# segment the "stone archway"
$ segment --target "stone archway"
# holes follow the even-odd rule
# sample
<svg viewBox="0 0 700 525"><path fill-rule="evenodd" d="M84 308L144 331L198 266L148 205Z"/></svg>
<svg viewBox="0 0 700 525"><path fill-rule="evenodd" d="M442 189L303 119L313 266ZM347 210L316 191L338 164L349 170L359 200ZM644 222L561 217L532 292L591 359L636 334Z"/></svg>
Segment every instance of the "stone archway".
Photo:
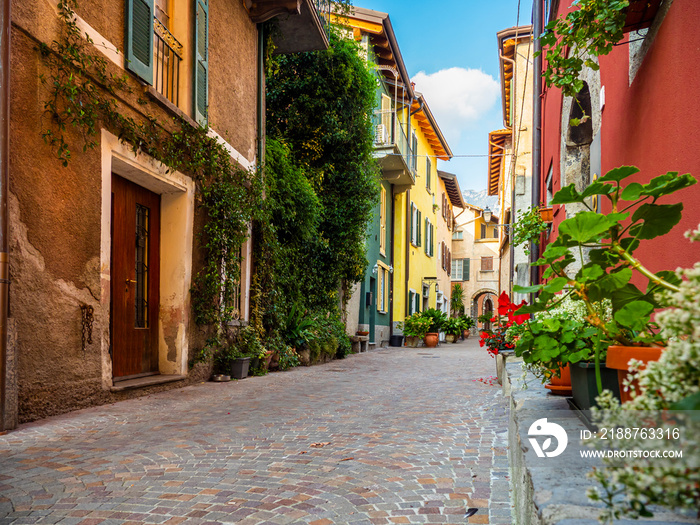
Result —
<svg viewBox="0 0 700 525"><path fill-rule="evenodd" d="M487 311L486 308L490 303L490 311L494 311L497 304L498 292L493 289L484 288L475 292L472 296L470 302L470 315L476 321L478 317ZM489 328L491 323L479 323L478 321L473 329L474 333L480 329Z"/></svg>

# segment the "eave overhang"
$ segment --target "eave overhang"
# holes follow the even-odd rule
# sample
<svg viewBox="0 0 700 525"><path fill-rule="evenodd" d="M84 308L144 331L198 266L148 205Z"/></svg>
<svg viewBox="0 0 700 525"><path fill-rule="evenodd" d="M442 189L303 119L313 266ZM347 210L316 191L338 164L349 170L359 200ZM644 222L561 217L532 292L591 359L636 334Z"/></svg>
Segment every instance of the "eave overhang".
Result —
<svg viewBox="0 0 700 525"><path fill-rule="evenodd" d="M411 108L411 112L415 121L425 136L436 157L441 160L448 161L453 155L450 148L439 127L426 101L422 94L416 93L417 97L414 102Z"/></svg>
<svg viewBox="0 0 700 525"><path fill-rule="evenodd" d="M513 77L515 55L515 51L518 43L532 40L532 25L514 27L501 31L497 33L500 68L501 95L504 127L511 128L512 90L511 81Z"/></svg>
<svg viewBox="0 0 700 525"><path fill-rule="evenodd" d="M499 184L502 171L506 140L511 136L511 130L505 129L500 130L489 132L489 149L488 182L487 187L489 196L498 195Z"/></svg>
<svg viewBox="0 0 700 525"><path fill-rule="evenodd" d="M438 175L444 182L447 194L453 207L464 208L465 204L456 175L454 174L438 170Z"/></svg>
<svg viewBox="0 0 700 525"><path fill-rule="evenodd" d="M259 24L277 17L277 33L273 38L275 46L275 54L284 54L328 49L329 41L325 26L327 22L322 19L312 0L244 0L244 4L252 21Z"/></svg>

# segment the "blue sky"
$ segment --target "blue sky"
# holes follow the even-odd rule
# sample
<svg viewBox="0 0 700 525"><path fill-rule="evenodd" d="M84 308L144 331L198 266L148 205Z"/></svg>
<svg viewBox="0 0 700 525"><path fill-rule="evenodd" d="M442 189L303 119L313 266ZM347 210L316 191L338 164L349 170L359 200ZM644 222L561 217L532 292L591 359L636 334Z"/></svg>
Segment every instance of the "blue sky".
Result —
<svg viewBox="0 0 700 525"><path fill-rule="evenodd" d="M425 97L454 155L487 155L488 131L503 128L499 82L499 71L496 32L513 26L531 24L532 0L521 0L518 23L518 0L444 0L437 2L406 0L354 0L354 5L388 13L409 74ZM461 189L486 189L487 157L457 157L448 162L439 162L438 169L457 174Z"/></svg>

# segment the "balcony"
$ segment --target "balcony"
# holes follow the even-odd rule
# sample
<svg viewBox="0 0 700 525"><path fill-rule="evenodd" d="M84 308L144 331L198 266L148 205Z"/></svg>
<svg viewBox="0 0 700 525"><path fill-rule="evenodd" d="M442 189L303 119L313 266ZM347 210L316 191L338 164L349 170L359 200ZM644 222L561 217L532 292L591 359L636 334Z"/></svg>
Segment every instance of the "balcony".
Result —
<svg viewBox="0 0 700 525"><path fill-rule="evenodd" d="M155 56L154 67L154 88L177 107L179 103L179 94L180 66L183 54L183 46L161 22L156 18L154 18L154 52Z"/></svg>
<svg viewBox="0 0 700 525"><path fill-rule="evenodd" d="M329 23L331 4L331 0L245 0L245 4L252 22L261 23L276 17L277 25L277 32L274 38L275 54L285 54L327 49L329 44Z"/></svg>
<svg viewBox="0 0 700 525"><path fill-rule="evenodd" d="M398 191L405 191L415 184L415 163L406 134L400 122L396 122L396 116L393 110L374 112L372 120L375 133L374 148L374 156L377 160L382 170L383 179L391 182L398 187Z"/></svg>

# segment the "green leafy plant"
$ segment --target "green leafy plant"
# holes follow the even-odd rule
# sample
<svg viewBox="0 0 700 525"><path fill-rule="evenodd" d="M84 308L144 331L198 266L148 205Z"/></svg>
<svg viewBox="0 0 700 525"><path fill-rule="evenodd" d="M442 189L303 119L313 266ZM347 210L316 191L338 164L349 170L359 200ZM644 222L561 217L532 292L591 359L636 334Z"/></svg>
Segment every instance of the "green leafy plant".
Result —
<svg viewBox="0 0 700 525"><path fill-rule="evenodd" d="M295 349L288 346L286 346L279 351L279 370L286 370L294 367L299 366L300 362L299 357Z"/></svg>
<svg viewBox="0 0 700 525"><path fill-rule="evenodd" d="M464 328L464 324L460 318L448 318L443 322L442 330L447 334L459 337L461 335Z"/></svg>
<svg viewBox="0 0 700 525"><path fill-rule="evenodd" d="M507 339L514 343L516 356L522 357L524 362L546 370L556 370L570 363L593 360L596 338L598 330L587 321L588 312L583 302L568 296L564 299L552 299L552 306L521 325L515 325L509 330ZM609 299L593 305L599 318L606 321L611 318L611 305ZM598 358L603 359L605 355L601 353Z"/></svg>
<svg viewBox="0 0 700 525"><path fill-rule="evenodd" d="M573 184L561 189L552 200L553 204L579 203L590 209L561 222L557 239L548 245L535 265L548 266L543 275L549 282L529 287L514 286L514 290L523 293L540 292L536 302L519 313L529 313L547 310L570 295L584 302L587 312L586 321L597 330L595 345L596 379L599 393L602 389L599 364L602 348L611 344L619 344L624 346L662 344L666 343L650 319L654 310L660 306L655 294L663 290L678 291L679 278L671 271L650 272L633 254L643 240L652 239L668 233L680 221L683 203L657 204L657 200L696 183L691 174L679 175L676 171L655 177L648 184L630 183L624 188L620 182L640 171L635 166L624 166L614 169L579 193ZM591 210L587 200L594 195L599 195L608 200L611 211L605 215ZM611 300L613 316L609 319L603 319L594 305L607 298ZM646 290L642 291L631 281L634 270L648 279ZM574 262L581 266L575 273L568 269Z"/></svg>
<svg viewBox="0 0 700 525"><path fill-rule="evenodd" d="M663 289L678 291L678 279L672 271L651 272L633 255L642 240L652 239L667 233L680 221L683 203L657 204L658 199L695 184L696 180L690 174L680 175L676 172L670 172L652 179L648 184L632 183L623 188L621 182L640 170L634 166L624 166L611 170L579 194L573 184L561 189L553 198L553 204L579 203L589 208L563 221L559 226L559 234L555 241L548 245L535 265L548 266L543 275L548 283L527 287L514 287L515 291L523 293L540 292L536 303L523 309L521 314L546 310L552 306L555 294L567 290L558 301L571 294L586 304L588 322L598 330L606 340L623 345L640 344L651 344L660 340L650 318L655 308L660 306L654 295ZM611 211L605 215L591 211L587 198L597 194L608 200ZM601 318L594 305L608 297L612 304L612 317L610 321ZM643 291L630 282L634 270L648 279L647 290ZM567 271L575 261L581 266L572 277Z"/></svg>
<svg viewBox="0 0 700 525"><path fill-rule="evenodd" d="M470 330L476 325L476 321L471 317L464 315L461 318L463 325L464 330Z"/></svg>
<svg viewBox="0 0 700 525"><path fill-rule="evenodd" d="M529 255L530 242L539 245L541 234L547 231L548 225L542 219L539 206L533 208L529 208L525 211L519 214L513 226L513 245L518 246L523 245L525 254Z"/></svg>
<svg viewBox="0 0 700 525"><path fill-rule="evenodd" d="M656 319L668 343L659 360L648 363L645 368L637 362L636 384L626 385L636 391L636 396L622 405L610 396L599 396L598 401L602 408L596 414L596 422L599 428L640 428L635 434L613 433L605 444L615 450L653 451L648 455L641 455L623 459L605 455L603 467L594 469L590 477L597 481L597 487L589 490L589 498L606 503L599 520L607 524L621 518L653 517L650 506L659 505L674 509L682 508L696 514L700 504L700 469L671 456L658 455L659 450L682 451L695 459L700 448L700 420L697 416L700 405L700 262L696 262L693 268L676 271L676 276L680 283L676 292L663 292L662 303L670 307L658 313ZM646 439L653 426L669 429L672 433L666 434L660 439ZM685 234L694 242L700 241L700 224L695 231Z"/></svg>
<svg viewBox="0 0 700 525"><path fill-rule="evenodd" d="M597 71L599 67L593 57L609 54L615 44L622 39L626 13L629 4L629 0L576 0L571 4L579 8L570 12L564 17L555 19L547 24L541 38L541 42L546 61L543 73L543 77L547 85L561 88L564 95L574 97L583 88L583 81L579 77L584 65Z"/></svg>
<svg viewBox="0 0 700 525"><path fill-rule="evenodd" d="M452 285L450 304L450 308L453 314L454 315L458 316L464 313L464 306L463 302L464 298L464 291L462 285L458 283Z"/></svg>
<svg viewBox="0 0 700 525"><path fill-rule="evenodd" d="M432 321L417 312L406 318L398 328L402 330L405 337L416 337L423 338L428 332Z"/></svg>
<svg viewBox="0 0 700 525"><path fill-rule="evenodd" d="M283 332L283 337L287 344L293 348L300 349L309 341L316 338L315 332L316 324L313 318L306 316L304 311L297 305L293 304L286 319L285 328Z"/></svg>
<svg viewBox="0 0 700 525"><path fill-rule="evenodd" d="M428 329L428 333L437 332L441 331L447 319L447 315L443 312L434 308L428 308L419 314L425 319L430 319L430 324Z"/></svg>

